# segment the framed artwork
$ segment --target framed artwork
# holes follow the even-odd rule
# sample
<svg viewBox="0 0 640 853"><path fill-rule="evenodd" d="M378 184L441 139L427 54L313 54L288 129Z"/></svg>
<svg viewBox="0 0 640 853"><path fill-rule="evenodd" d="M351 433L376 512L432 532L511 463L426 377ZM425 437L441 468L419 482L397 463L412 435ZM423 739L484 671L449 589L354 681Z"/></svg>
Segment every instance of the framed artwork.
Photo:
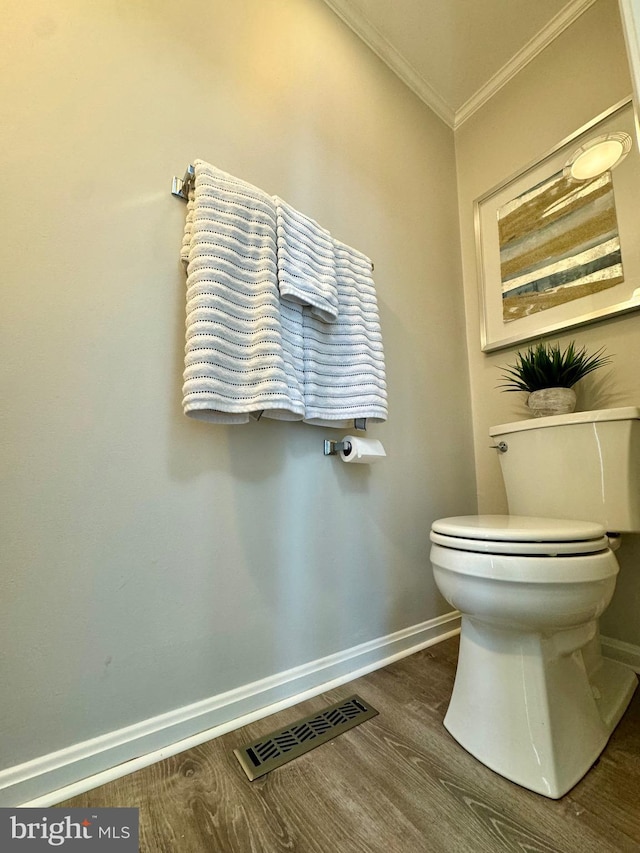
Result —
<svg viewBox="0 0 640 853"><path fill-rule="evenodd" d="M474 207L476 245L481 313L481 345L483 352L500 349L640 308L640 159L632 98L628 98L601 114L541 157L476 200Z"/></svg>

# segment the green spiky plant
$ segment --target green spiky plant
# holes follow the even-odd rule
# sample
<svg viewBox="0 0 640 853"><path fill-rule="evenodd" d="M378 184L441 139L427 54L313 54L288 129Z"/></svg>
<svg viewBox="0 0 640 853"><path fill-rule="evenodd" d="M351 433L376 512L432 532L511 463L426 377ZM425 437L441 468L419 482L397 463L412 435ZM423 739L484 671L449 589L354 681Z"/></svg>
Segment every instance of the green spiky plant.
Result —
<svg viewBox="0 0 640 853"><path fill-rule="evenodd" d="M504 381L498 386L506 391L526 391L530 393L534 391L552 387L561 387L570 388L581 379L598 368L611 362L611 357L603 355L604 346L591 355L587 355L586 347L577 348L573 340L563 351L559 343L553 344L541 342L523 352L516 352L516 364L508 365L500 378Z"/></svg>

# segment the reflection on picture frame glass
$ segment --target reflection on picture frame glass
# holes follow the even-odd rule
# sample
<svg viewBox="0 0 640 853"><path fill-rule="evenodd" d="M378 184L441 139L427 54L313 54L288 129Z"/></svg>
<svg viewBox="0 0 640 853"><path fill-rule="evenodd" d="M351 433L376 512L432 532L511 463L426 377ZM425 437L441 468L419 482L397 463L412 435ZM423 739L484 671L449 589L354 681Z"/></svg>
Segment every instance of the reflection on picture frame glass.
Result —
<svg viewBox="0 0 640 853"><path fill-rule="evenodd" d="M640 166L633 105L629 98L602 114L562 142L541 159L500 184L475 202L476 245L480 288L482 349L487 352L598 320L640 307L640 239L636 202L640 189Z"/></svg>

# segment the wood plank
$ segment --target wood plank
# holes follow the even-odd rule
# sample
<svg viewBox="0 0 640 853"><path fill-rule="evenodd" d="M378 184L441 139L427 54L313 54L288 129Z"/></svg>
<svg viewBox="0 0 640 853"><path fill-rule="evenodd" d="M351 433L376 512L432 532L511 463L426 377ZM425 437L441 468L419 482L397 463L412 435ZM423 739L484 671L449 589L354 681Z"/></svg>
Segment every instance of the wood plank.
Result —
<svg viewBox="0 0 640 853"><path fill-rule="evenodd" d="M631 853L640 851L640 698L637 694L596 767L567 796L555 802L514 785L480 764L454 741L442 725L455 674L458 639L452 639L300 704L61 804L66 807L133 806L140 807L142 853L280 853L468 853L495 853L502 850L535 853ZM380 715L252 783L248 781L232 750L346 697L355 691L379 710Z"/></svg>

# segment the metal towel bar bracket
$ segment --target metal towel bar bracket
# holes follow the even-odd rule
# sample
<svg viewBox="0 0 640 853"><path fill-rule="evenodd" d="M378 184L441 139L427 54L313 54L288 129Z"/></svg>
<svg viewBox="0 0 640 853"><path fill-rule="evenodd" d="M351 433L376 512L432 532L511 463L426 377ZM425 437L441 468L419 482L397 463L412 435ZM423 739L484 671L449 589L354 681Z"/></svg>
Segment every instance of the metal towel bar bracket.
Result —
<svg viewBox="0 0 640 853"><path fill-rule="evenodd" d="M189 164L185 172L183 179L173 176L171 193L175 196L184 200L188 200L189 192L192 184L195 179L195 171L193 165Z"/></svg>

